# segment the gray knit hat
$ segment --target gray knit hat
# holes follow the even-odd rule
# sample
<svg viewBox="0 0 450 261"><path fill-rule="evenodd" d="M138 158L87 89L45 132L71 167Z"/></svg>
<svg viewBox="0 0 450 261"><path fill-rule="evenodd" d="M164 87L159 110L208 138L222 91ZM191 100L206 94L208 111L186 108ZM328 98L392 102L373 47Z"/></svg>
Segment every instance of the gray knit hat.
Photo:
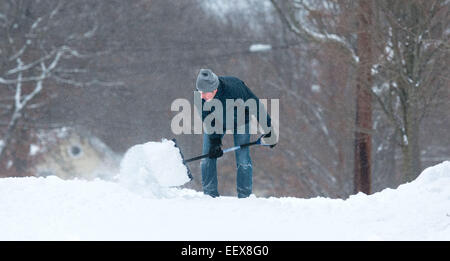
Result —
<svg viewBox="0 0 450 261"><path fill-rule="evenodd" d="M196 83L196 87L198 91L205 92L212 92L218 88L219 84L219 80L217 75L213 73L210 69L201 69L198 75Z"/></svg>

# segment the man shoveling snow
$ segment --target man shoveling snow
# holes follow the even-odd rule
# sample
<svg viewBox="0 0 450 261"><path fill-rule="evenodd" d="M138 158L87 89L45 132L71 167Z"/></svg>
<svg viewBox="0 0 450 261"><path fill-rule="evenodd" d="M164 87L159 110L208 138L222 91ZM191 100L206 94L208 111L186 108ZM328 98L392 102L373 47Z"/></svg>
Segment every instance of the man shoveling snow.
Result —
<svg viewBox="0 0 450 261"><path fill-rule="evenodd" d="M235 146L249 143L250 139L250 122L251 110L247 109L241 112L245 115L238 115L236 108L228 108L227 100L235 100L240 99L244 102L254 99L256 106L255 117L260 120L259 115L263 113L263 108L259 104L259 100L247 86L245 83L236 77L224 76L219 77L208 69L201 69L197 77L196 86L197 90L201 93L203 106L213 100L218 101L222 104L223 112L222 123L215 122L212 125L222 124L219 134L215 129L207 131L203 136L203 153L208 154L208 158L204 158L201 163L202 183L204 193L213 197L218 197L217 164L217 158L220 158L224 152L221 147L224 134L227 130L233 131L233 137ZM248 146L235 150L237 169L237 192L239 198L247 198L252 192L252 163ZM264 138L273 142L269 145L272 149L276 144L273 140L277 140L275 133L272 129L270 116L267 113L266 122L267 129ZM202 110L202 121L204 122L208 117L216 108L214 107L209 111ZM227 124L227 113L234 113L234 122L231 124ZM238 121L240 116L244 119L242 127L242 121ZM239 132L237 130L245 130Z"/></svg>
<svg viewBox="0 0 450 261"><path fill-rule="evenodd" d="M271 125L271 118L266 112L264 106L259 104L259 100L241 80L235 77L219 77L210 70L202 68L197 78L196 88L201 94L203 107L214 102L219 103L219 107L225 105L221 119L213 118L212 127L204 124L206 132L203 137L203 155L191 159L185 160L175 141L164 140L160 142L151 142L134 146L127 151L121 163L119 180L128 187L134 190L146 189L150 193L162 195L165 188L180 186L190 181L192 176L186 163L201 159L202 185L204 194L214 197L218 197L217 166L217 159L227 152L235 151L237 167L237 192L239 198L245 198L250 196L252 192L252 164L249 147L255 145L269 146L273 148L276 144L277 136ZM264 128L265 134L256 141L250 142L251 127L250 118L253 114L261 124L261 119L265 120ZM228 130L232 130L235 147L224 150L221 149L223 134ZM202 121L205 122L218 108L213 104L210 111L202 110ZM230 107L228 101L241 100L244 108L238 109L234 102ZM254 108L246 107L247 101L254 101ZM234 114L229 119L226 114ZM226 124L228 119L231 124Z"/></svg>

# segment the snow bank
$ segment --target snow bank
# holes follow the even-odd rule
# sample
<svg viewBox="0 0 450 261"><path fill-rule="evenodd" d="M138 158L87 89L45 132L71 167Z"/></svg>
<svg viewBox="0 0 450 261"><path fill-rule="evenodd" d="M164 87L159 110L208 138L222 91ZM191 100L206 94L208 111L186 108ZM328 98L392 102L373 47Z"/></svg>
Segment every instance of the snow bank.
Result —
<svg viewBox="0 0 450 261"><path fill-rule="evenodd" d="M361 193L344 200L323 198L306 199L290 198L256 198L240 199L228 197L210 198L192 190L168 188L165 197L148 197L138 191L131 191L120 183L97 180L88 182L79 180L65 181L55 177L41 178L12 178L0 179L0 240L450 240L450 162L447 161L424 171L416 181L400 186L397 190L390 189L368 196Z"/></svg>

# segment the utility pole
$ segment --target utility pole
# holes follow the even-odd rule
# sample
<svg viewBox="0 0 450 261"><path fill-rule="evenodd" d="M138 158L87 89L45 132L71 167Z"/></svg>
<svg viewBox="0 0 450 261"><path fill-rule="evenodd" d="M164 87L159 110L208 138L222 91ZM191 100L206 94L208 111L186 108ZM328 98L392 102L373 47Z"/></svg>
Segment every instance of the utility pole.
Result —
<svg viewBox="0 0 450 261"><path fill-rule="evenodd" d="M367 194L371 194L371 157L372 143L371 139L372 125L372 96L370 88L372 87L372 78L371 74L372 60L371 32L372 6L373 2L370 0L362 0L357 4L359 5L358 16L357 52L359 59L357 71L356 96L356 113L354 151L354 193L362 192Z"/></svg>

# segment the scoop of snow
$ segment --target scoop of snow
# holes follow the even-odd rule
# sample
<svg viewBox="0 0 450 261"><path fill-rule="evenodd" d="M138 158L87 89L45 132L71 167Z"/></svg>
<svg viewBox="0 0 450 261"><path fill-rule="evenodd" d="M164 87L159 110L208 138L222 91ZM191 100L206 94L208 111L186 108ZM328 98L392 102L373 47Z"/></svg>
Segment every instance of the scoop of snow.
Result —
<svg viewBox="0 0 450 261"><path fill-rule="evenodd" d="M180 186L186 183L190 180L188 176L186 166L183 164L181 154L173 141L164 140L161 142L150 142L133 146L125 154L120 165L120 172L118 176L119 181L130 188L139 189L139 188L156 189L160 186L163 187L171 187Z"/></svg>

